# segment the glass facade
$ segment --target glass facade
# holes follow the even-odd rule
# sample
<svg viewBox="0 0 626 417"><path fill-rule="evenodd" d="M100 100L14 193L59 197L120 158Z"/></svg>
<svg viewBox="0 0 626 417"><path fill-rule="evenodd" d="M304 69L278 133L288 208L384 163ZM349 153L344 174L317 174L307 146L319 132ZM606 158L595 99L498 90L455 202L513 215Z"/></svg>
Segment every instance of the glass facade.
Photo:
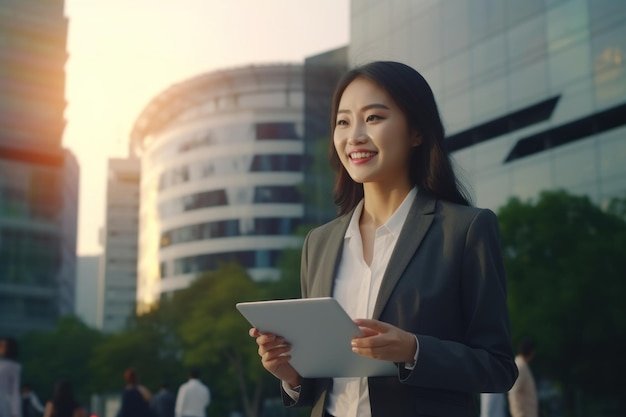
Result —
<svg viewBox="0 0 626 417"><path fill-rule="evenodd" d="M303 188L307 190L303 197L305 210L304 223L308 225L322 224L336 217L336 209L333 203L332 191L334 184L334 174L328 163L328 148L331 141L330 132L330 122L331 102L335 87L339 79L347 69L348 47L343 47L306 58L304 65L305 111L305 145L302 166L304 177Z"/></svg>
<svg viewBox="0 0 626 417"><path fill-rule="evenodd" d="M292 236L303 215L302 197L300 193L303 161L303 84L302 65L272 65L237 69L206 74L173 86L151 102L138 119L132 134L133 145L142 158L140 194L138 281L138 299L140 311L160 299L161 295L185 286L200 273L216 269L220 262L237 262L245 267L254 279L270 279L277 277L276 263L281 249L300 244L300 239ZM169 107L164 102L176 103Z"/></svg>
<svg viewBox="0 0 626 417"><path fill-rule="evenodd" d="M54 326L57 318L74 312L75 271L76 267L76 238L78 166L72 154L60 147L65 124L65 75L67 24L63 0L33 1L13 1L0 1L0 266L0 334L16 335L33 330L48 330Z"/></svg>
<svg viewBox="0 0 626 417"><path fill-rule="evenodd" d="M626 164L617 162L626 160L626 71L624 59L626 55L626 8L621 0L537 0L527 1L505 0L440 0L424 2L401 0L385 4L387 19L381 19L379 3L371 0L352 0L350 59L351 64L383 59L405 62L419 70L431 84L439 105L460 177L469 185L477 205L496 209L511 197L532 198L544 189L565 188L575 193L588 195L599 204L615 196L623 196L626 191ZM372 21L377 21L377 28L372 31Z"/></svg>
<svg viewBox="0 0 626 417"><path fill-rule="evenodd" d="M19 157L14 153L0 147L0 318L0 332L8 334L18 334L32 330L50 329L54 326L58 317L73 312L76 258L77 181L78 173L76 161L69 152L45 153L20 152Z"/></svg>
<svg viewBox="0 0 626 417"><path fill-rule="evenodd" d="M0 43L2 50L0 57L0 143L37 143L60 148L65 122L64 117L65 103L64 99L67 25L67 19L64 15L64 0L51 0L46 2L8 1L0 1Z"/></svg>

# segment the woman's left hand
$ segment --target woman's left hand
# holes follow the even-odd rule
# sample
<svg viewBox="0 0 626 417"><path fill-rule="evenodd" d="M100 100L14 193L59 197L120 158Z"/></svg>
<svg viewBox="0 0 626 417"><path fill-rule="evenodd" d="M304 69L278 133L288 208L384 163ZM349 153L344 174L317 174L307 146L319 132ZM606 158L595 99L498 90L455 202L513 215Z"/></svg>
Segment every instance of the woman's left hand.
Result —
<svg viewBox="0 0 626 417"><path fill-rule="evenodd" d="M414 358L417 347L415 336L411 333L405 331L390 324L376 320L368 319L357 319L353 321L360 327L363 334L352 339L351 343L353 352L366 357L400 363L412 363Z"/></svg>

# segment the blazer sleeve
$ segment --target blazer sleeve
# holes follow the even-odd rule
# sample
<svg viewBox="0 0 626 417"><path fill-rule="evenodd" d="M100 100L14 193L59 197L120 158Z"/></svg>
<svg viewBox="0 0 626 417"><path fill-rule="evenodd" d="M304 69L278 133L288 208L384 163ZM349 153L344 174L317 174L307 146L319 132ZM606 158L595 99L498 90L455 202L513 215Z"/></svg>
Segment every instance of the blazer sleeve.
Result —
<svg viewBox="0 0 626 417"><path fill-rule="evenodd" d="M469 392L504 392L509 390L517 377L517 368L513 359L506 299L506 287L498 226L495 214L489 210L479 210L466 228L462 257L455 262L461 262L460 295L464 334L459 336L459 340L442 340L433 336L422 334L417 334L419 342L419 357L412 371L400 369L401 382L422 387Z"/></svg>

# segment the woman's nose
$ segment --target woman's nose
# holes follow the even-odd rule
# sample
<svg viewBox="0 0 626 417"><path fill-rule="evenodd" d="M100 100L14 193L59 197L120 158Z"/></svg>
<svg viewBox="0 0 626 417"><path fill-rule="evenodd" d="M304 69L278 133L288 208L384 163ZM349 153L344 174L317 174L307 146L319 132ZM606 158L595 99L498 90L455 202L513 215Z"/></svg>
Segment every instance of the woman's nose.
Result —
<svg viewBox="0 0 626 417"><path fill-rule="evenodd" d="M349 136L348 141L351 144L357 144L366 142L369 138L366 131L363 127L359 126L355 126L355 127Z"/></svg>

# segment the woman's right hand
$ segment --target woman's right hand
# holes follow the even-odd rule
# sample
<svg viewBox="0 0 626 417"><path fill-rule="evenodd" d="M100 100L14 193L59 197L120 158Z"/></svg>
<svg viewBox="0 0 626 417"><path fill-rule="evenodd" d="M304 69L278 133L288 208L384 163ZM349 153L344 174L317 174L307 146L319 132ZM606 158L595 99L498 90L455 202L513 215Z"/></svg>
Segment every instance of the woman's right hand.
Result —
<svg viewBox="0 0 626 417"><path fill-rule="evenodd" d="M299 386L301 383L301 377L288 361L292 358L289 354L291 347L282 336L269 333L262 333L256 328L249 329L249 335L255 338L259 347L258 352L261 357L262 364L265 369L281 380L285 382L292 388Z"/></svg>

